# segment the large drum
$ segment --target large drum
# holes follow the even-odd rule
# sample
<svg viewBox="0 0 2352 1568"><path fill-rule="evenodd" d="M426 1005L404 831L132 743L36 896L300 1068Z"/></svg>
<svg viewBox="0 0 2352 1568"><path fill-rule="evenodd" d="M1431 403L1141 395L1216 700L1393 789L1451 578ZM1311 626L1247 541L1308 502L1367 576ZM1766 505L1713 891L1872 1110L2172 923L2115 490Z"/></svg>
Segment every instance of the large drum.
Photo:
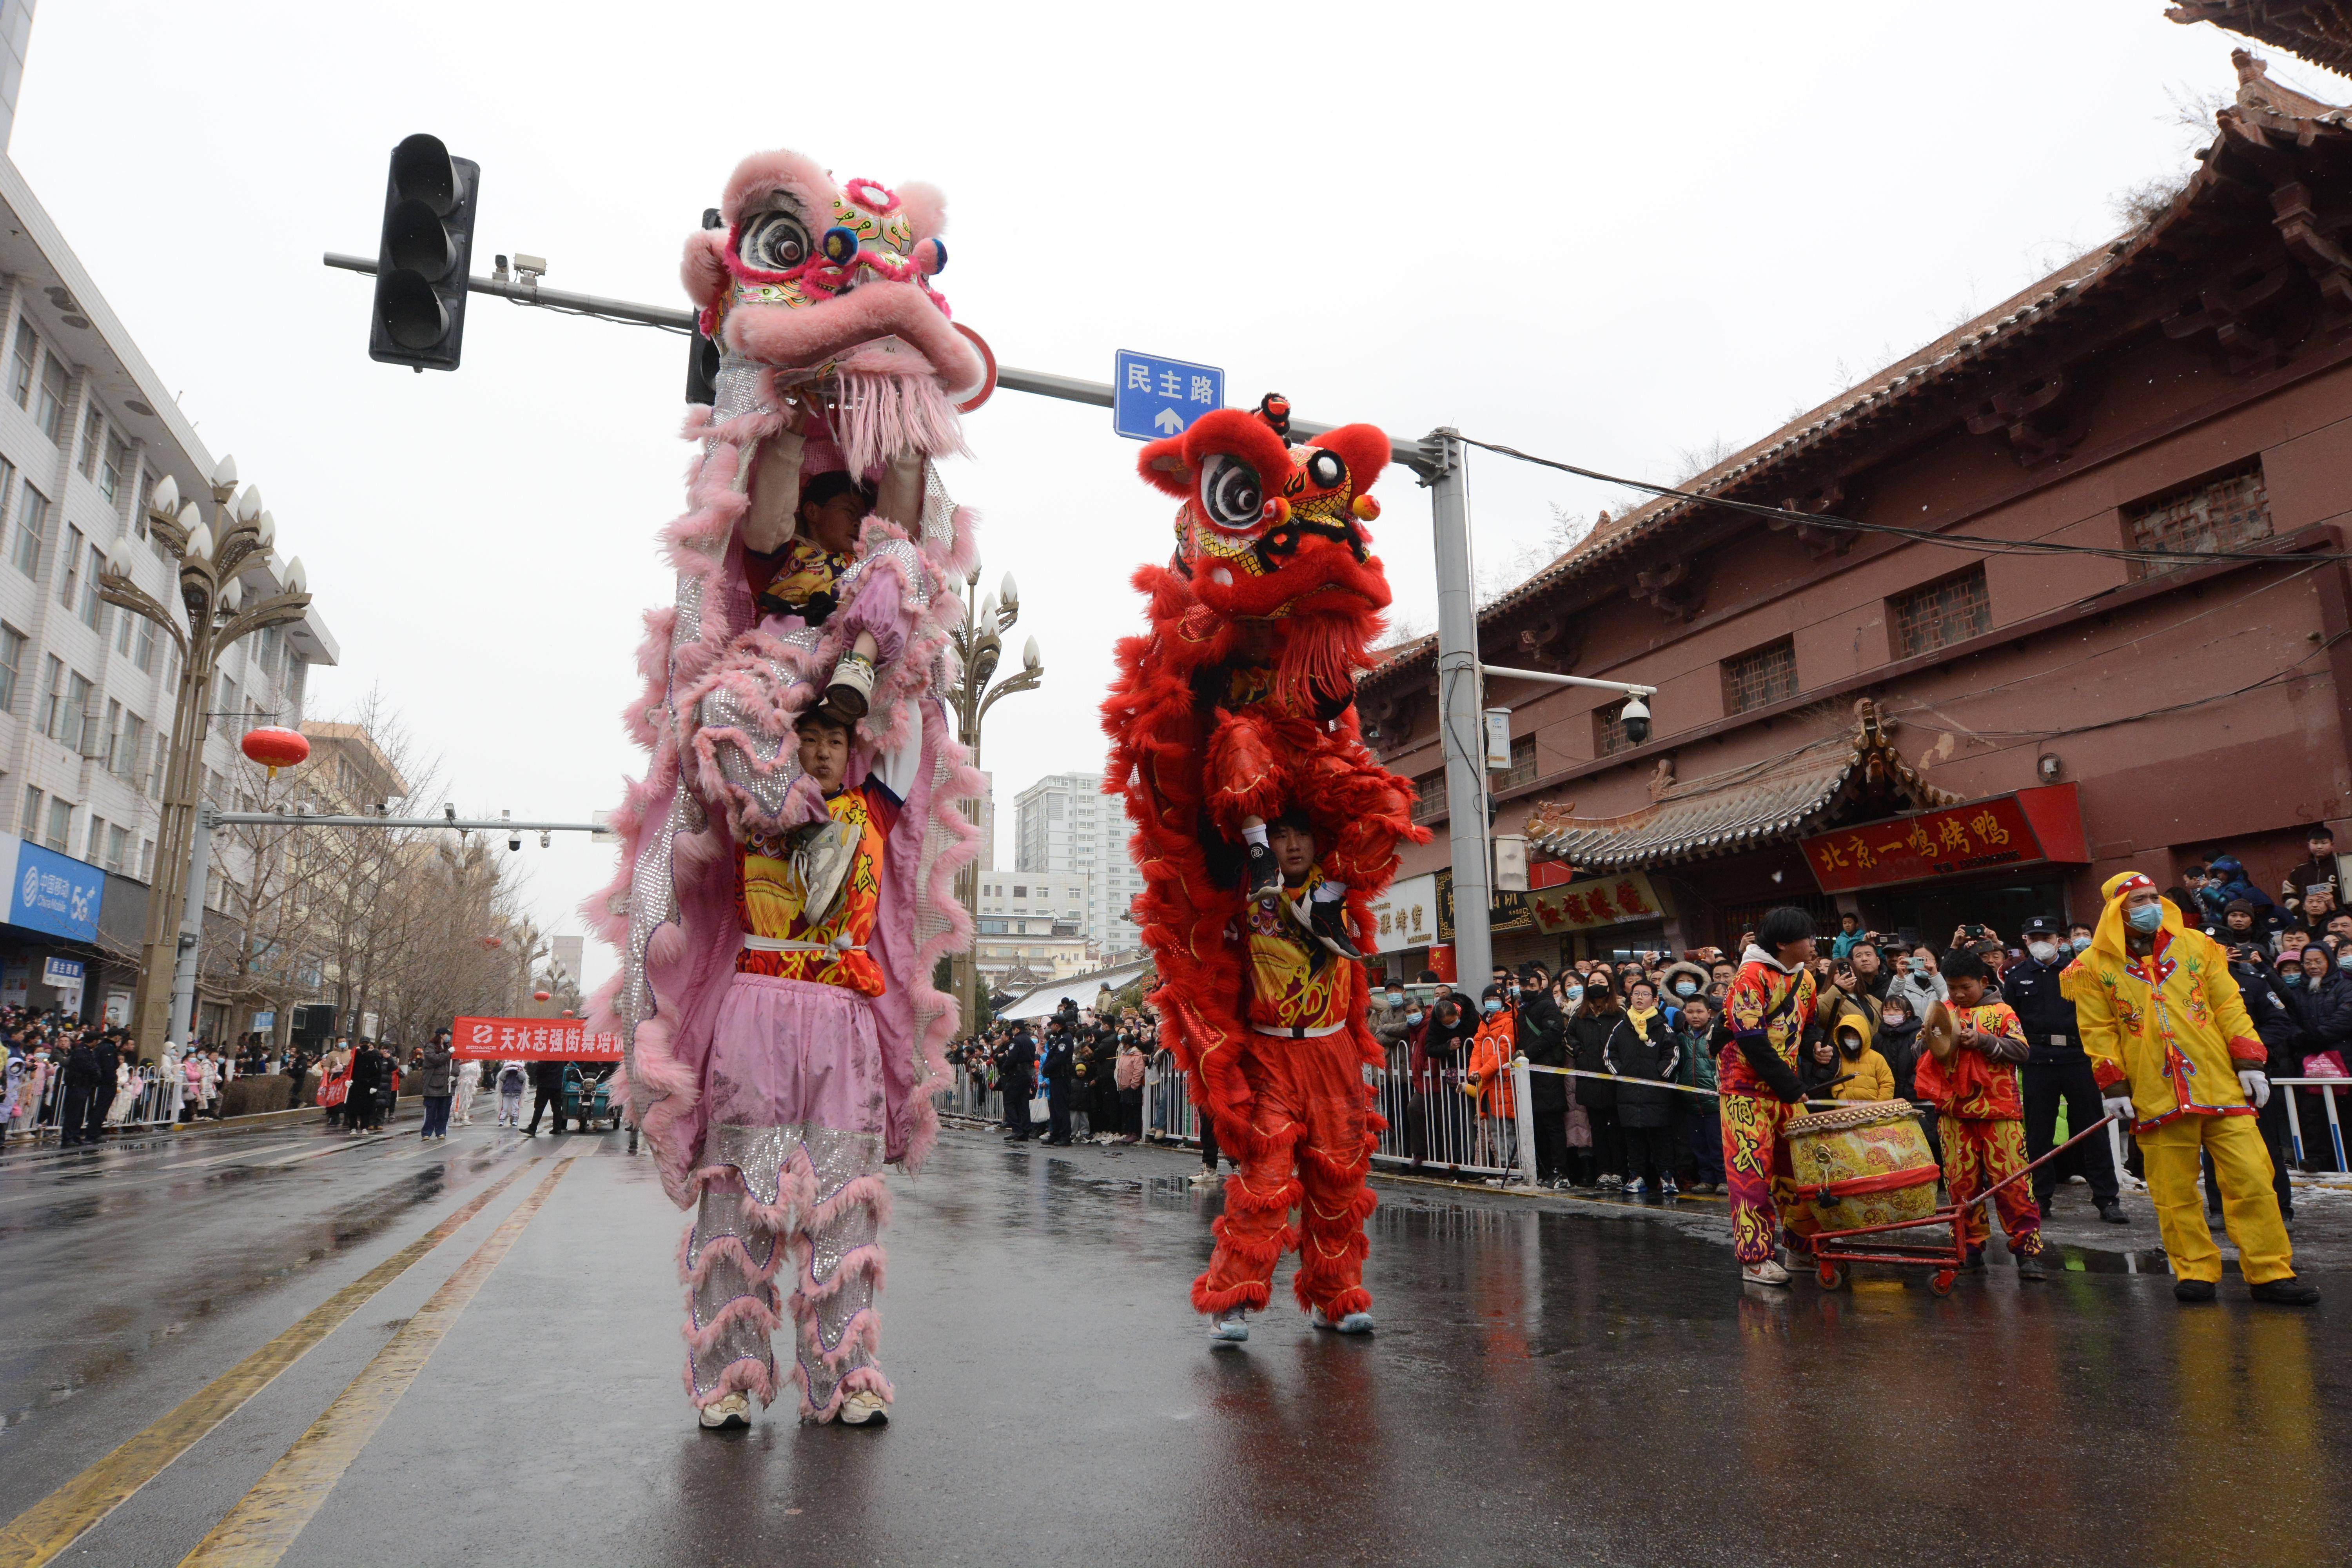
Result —
<svg viewBox="0 0 2352 1568"><path fill-rule="evenodd" d="M1799 1197L1796 1212L1788 1217L1801 1232L1808 1216L1820 1230L1835 1231L1924 1220L1935 1213L1937 1183L1941 1175L1909 1101L1858 1102L1790 1119L1783 1127Z"/></svg>

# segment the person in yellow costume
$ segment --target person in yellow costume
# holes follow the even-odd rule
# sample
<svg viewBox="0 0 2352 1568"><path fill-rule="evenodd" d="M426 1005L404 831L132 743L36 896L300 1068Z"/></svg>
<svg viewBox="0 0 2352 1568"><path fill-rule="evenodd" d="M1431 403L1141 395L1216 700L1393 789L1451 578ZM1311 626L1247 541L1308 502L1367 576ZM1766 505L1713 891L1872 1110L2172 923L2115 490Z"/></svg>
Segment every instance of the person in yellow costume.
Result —
<svg viewBox="0 0 2352 1568"><path fill-rule="evenodd" d="M2061 990L2075 1005L2081 1035L2107 1113L2129 1124L2142 1151L2146 1177L2175 1279L2175 1296L2184 1302L2211 1301L2221 1272L2221 1259L2208 1227L2198 1187L2201 1153L2210 1153L2221 1187L2224 1222L2254 1300L2289 1305L2311 1305L2320 1292L2294 1278L2290 1247L2273 1185L2273 1166L2254 1118L2271 1091L2263 1068L2267 1055L2228 969L2226 953L2209 937L2184 925L2180 912L2145 875L2129 871L2109 879L2102 890L2106 902L2090 946L2062 974Z"/></svg>

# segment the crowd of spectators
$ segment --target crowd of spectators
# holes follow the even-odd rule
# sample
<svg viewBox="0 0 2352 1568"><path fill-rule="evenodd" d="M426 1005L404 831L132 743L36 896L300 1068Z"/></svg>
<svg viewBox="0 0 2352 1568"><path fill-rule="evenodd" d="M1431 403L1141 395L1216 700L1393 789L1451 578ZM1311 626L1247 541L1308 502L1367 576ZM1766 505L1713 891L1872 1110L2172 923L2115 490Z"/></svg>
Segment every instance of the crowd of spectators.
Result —
<svg viewBox="0 0 2352 1568"><path fill-rule="evenodd" d="M961 1043L956 1058L981 1097L1001 1092L1007 1142L1021 1142L1035 1138L1051 1146L1069 1146L1076 1142L1133 1144L1142 1141L1145 1068L1159 1041L1157 1018L1146 1005L1117 1006L1105 993L1090 1009L1067 997L1044 1020L1003 1021Z"/></svg>
<svg viewBox="0 0 2352 1568"><path fill-rule="evenodd" d="M0 1043L6 1049L5 1080L0 1080L0 1139L53 1130L66 1146L97 1142L110 1129L219 1120L226 1114L229 1086L237 1079L286 1072L297 1089L310 1059L295 1048L279 1055L263 1035L248 1035L232 1046L219 1046L201 1037L190 1046L167 1042L160 1054L141 1055L127 1027L71 1018L56 1010L39 1011L12 1006L0 1009ZM285 1103L295 1103L293 1088Z"/></svg>
<svg viewBox="0 0 2352 1568"><path fill-rule="evenodd" d="M1720 1131L1712 1093L1717 1063L1730 1040L1723 1004L1753 932L1741 932L1733 947L1577 960L1556 972L1542 963L1496 968L1475 995L1425 970L1415 985L1375 983L1370 1023L1409 1085L1402 1102L1406 1152L1413 1163L1440 1163L1432 1146L1452 1094L1467 1095L1485 1126L1514 1117L1507 1068L1511 1057L1592 1076L1530 1075L1535 1171L1541 1185L1665 1197L1722 1190ZM1986 994L2016 1009L2032 1047L2021 1076L2029 1159L2052 1151L2064 1127L2085 1128L2099 1119L2098 1096L2059 973L2092 942L2092 927L2040 915L2010 932L1964 921L1942 942L1866 929L1853 913L1813 961L1822 1005L1801 1060L1800 1079L1817 1100L1915 1100L1922 1022L1948 992L1942 970L1955 952L1972 954L1991 975ZM2306 858L2273 895L2252 884L2237 858L2220 854L2189 868L2168 894L2186 920L2221 941L2269 1056L2273 1079L2352 1077L2352 931L2329 833L2313 828ZM2107 1151L2084 1144L2036 1171L2032 1183L2045 1214L2059 1183L2081 1174L2102 1217L2124 1223ZM2333 1150L2311 1131L2328 1125L2318 1089L2299 1089L2305 1169L2334 1169ZM2285 1173L2294 1160L2283 1094L2262 1113L2285 1209L2293 1215Z"/></svg>

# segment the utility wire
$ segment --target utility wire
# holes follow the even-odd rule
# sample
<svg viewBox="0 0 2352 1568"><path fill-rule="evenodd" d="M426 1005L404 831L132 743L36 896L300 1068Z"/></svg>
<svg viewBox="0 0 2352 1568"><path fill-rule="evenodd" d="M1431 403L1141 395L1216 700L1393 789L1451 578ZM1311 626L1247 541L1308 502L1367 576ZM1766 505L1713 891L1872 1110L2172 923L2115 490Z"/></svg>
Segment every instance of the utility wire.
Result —
<svg viewBox="0 0 2352 1568"><path fill-rule="evenodd" d="M2005 540L1885 523L1865 522L1825 513L1811 513L1722 498L1618 476L1531 454L1508 446L1457 436L1464 444L1537 466L1684 501L1755 515L1784 525L1797 524L1894 537L1990 554L2086 555L2155 564L2207 563L2220 561L2268 562L2293 559L2319 562L2352 560L2352 552L2294 552L2291 557L2277 551L2185 551L2063 543L2045 540Z"/></svg>

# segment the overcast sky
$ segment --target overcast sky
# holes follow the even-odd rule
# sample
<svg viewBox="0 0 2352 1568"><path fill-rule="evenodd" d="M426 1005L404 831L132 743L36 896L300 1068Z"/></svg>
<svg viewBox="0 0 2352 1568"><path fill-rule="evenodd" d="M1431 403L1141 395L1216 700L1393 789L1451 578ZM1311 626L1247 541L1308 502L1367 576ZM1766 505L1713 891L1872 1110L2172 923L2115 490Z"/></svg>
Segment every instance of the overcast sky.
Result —
<svg viewBox="0 0 2352 1568"><path fill-rule="evenodd" d="M261 486L344 654L312 680L312 716L329 718L380 687L471 810L574 819L610 805L640 759L619 729L642 610L671 598L652 536L682 509L682 339L474 299L458 373L417 374L366 359L368 281L319 265L323 250L373 252L389 148L422 130L484 167L474 270L517 249L548 257L550 286L677 305L679 245L744 153L802 148L845 176L934 181L950 198L946 296L1007 364L1106 380L1122 346L1225 366L1234 404L1276 388L1308 419L1375 421L1403 436L1440 425L1597 468L1672 481L1688 452L1746 442L2117 230L2117 194L2189 165L2176 104L2231 89L2231 36L2165 21L2163 0L1761 5L1186 4L1156 26L1145 6L902 4L828 13L582 4L447 7L43 0L10 152L206 442ZM1014 571L1048 677L991 713L983 762L997 777L1000 864L1011 863L1011 796L1043 773L1099 768L1098 704L1115 638L1139 623L1129 573L1169 550L1171 504L1143 489L1104 411L1003 393L972 416L951 488L982 510L988 581ZM1492 576L1540 544L1557 505L1582 514L1622 502L1609 489L1479 455L1470 469L1478 563ZM1378 537L1404 618L1434 622L1426 502L1391 473ZM531 902L560 931L611 870L608 848L527 847ZM2352 88L2276 54L2273 75L2337 103ZM443 18L403 37L400 15Z"/></svg>

